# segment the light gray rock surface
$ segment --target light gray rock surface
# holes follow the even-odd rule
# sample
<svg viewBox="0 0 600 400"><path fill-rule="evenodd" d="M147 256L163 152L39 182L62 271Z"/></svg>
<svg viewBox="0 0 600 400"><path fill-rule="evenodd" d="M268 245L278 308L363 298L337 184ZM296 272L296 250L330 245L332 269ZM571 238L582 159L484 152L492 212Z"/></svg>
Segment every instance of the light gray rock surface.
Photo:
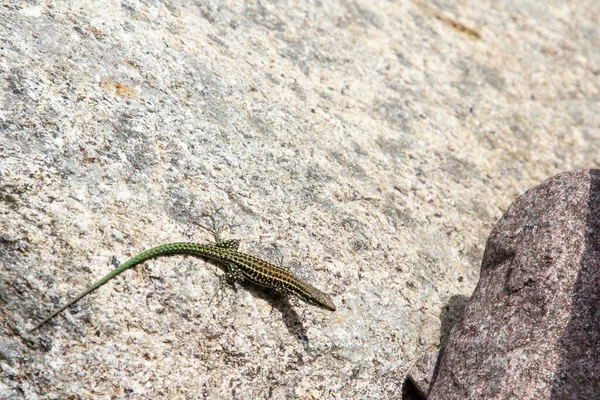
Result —
<svg viewBox="0 0 600 400"><path fill-rule="evenodd" d="M6 1L0 7L0 391L5 398L52 399L77 398L227 398L397 398L407 371L422 353L439 345L442 310L453 296L470 295L476 284L484 243L497 218L520 193L561 170L598 167L600 161L598 2L437 2L427 6L417 1L248 2ZM114 280L32 336L26 333L46 313L113 268L113 257L121 261L153 245L173 241L210 239L194 222L210 222L209 215L232 225L232 236L243 239L242 249L276 262L279 257L296 273L332 295L339 311L331 314L293 300L285 301L247 286L212 300L219 287L214 266L193 258L173 257L150 261Z"/></svg>
<svg viewBox="0 0 600 400"><path fill-rule="evenodd" d="M564 172L529 190L513 203L494 228L488 240L482 263L480 280L461 320L453 329L443 350L429 400L506 399L540 400L545 399L596 399L600 397L600 318L598 312L600 305L600 170Z"/></svg>

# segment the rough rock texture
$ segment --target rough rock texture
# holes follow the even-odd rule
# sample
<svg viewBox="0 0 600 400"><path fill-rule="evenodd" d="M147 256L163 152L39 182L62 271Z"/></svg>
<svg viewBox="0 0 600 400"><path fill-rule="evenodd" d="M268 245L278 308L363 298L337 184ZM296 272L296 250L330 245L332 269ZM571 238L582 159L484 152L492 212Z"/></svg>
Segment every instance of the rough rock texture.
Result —
<svg viewBox="0 0 600 400"><path fill-rule="evenodd" d="M455 326L443 351L429 400L469 399L596 399L600 397L600 170L564 172L529 190L512 204L493 230L488 240L482 264L480 280L460 323Z"/></svg>
<svg viewBox="0 0 600 400"><path fill-rule="evenodd" d="M428 393L431 386L434 374L439 358L440 353L439 349L431 349L424 353L413 365L407 375L403 390L402 400L419 400L426 399ZM469 300L468 296L456 295L450 298L442 310L440 317L441 324L440 329L440 348L444 346L453 327L460 319Z"/></svg>
<svg viewBox="0 0 600 400"><path fill-rule="evenodd" d="M436 365L440 354L439 350L432 350L427 352L417 360L410 370L407 376L407 381L404 386L403 400L415 400L426 399L431 386Z"/></svg>
<svg viewBox="0 0 600 400"><path fill-rule="evenodd" d="M455 296L469 296L476 285L485 242L493 225L518 194L562 170L600 167L599 69L600 5L597 1L386 1L382 0L278 1L3 0L0 4L0 393L9 398L47 399L320 398L397 399L407 370L424 353L439 346L444 311ZM213 266L195 258L174 257L150 261L109 283L32 336L26 333L45 314L125 259L151 246L171 241L210 239L194 222L210 223L209 215L232 226L232 236L242 239L241 249L283 264L333 296L339 310L332 314L246 286L213 298L220 285Z"/></svg>

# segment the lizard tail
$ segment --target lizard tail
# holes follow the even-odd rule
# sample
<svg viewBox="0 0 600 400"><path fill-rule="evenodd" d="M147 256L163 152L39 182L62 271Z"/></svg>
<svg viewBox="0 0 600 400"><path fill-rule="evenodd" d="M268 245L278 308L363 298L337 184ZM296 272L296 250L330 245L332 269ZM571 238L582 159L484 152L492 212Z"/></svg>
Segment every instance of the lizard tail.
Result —
<svg viewBox="0 0 600 400"><path fill-rule="evenodd" d="M80 300L87 295L93 292L121 273L147 260L158 256L172 254L181 250L173 244L166 244L151 248L131 258L110 272L64 305L57 309L39 323L32 329L29 332L31 333L35 331L66 309Z"/></svg>

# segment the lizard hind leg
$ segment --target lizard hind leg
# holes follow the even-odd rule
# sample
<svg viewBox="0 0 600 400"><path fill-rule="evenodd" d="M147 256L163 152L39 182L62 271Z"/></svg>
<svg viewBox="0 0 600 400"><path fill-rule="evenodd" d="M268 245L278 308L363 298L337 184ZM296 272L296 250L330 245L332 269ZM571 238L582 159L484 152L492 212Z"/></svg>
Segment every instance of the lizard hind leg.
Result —
<svg viewBox="0 0 600 400"><path fill-rule="evenodd" d="M235 287L235 282L242 282L246 279L244 275L239 267L233 263L229 262L224 263L227 269L227 271L224 275L226 282L231 286Z"/></svg>
<svg viewBox="0 0 600 400"><path fill-rule="evenodd" d="M221 241L215 243L215 246L223 248L237 251L239 247L240 243L240 240L234 239L230 239L228 240L219 240Z"/></svg>
<svg viewBox="0 0 600 400"><path fill-rule="evenodd" d="M232 239L226 240L222 238L222 232L229 229L225 226L218 227L214 229L209 228L196 222L196 224L210 233L213 237L215 241L215 245L219 247L233 250L237 250L240 244L240 240Z"/></svg>
<svg viewBox="0 0 600 400"><path fill-rule="evenodd" d="M225 287L231 287L237 294L236 282L240 282L244 281L244 276L241 272L239 268L232 263L223 263L226 269L225 273L220 275L219 280L219 289L215 293L211 299L209 303L210 305L215 297L219 297L223 298L225 291Z"/></svg>

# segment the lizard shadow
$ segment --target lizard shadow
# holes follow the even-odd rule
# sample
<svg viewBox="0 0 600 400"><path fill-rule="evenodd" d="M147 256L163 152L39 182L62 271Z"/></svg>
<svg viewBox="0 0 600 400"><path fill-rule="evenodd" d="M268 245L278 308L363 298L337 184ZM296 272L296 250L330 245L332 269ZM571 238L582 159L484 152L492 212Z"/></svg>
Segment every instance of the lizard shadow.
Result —
<svg viewBox="0 0 600 400"><path fill-rule="evenodd" d="M285 296L270 290L259 289L256 285L248 283L242 283L243 287L251 292L253 296L258 297L268 302L273 308L278 310L282 314L282 319L288 331L291 335L295 336L299 343L303 346L305 350L309 350L309 340L301 318L290 302L289 298Z"/></svg>
<svg viewBox="0 0 600 400"><path fill-rule="evenodd" d="M302 345L305 350L309 350L309 340L301 318L294 308L287 296L278 293L271 289L265 288L250 282L243 281L234 283L250 293L255 297L262 299L268 302L272 308L277 310L281 313L283 321L289 333L296 337L297 341ZM203 259L207 262L226 272L227 268L219 262L208 259ZM237 287L231 287L230 289L237 292Z"/></svg>

